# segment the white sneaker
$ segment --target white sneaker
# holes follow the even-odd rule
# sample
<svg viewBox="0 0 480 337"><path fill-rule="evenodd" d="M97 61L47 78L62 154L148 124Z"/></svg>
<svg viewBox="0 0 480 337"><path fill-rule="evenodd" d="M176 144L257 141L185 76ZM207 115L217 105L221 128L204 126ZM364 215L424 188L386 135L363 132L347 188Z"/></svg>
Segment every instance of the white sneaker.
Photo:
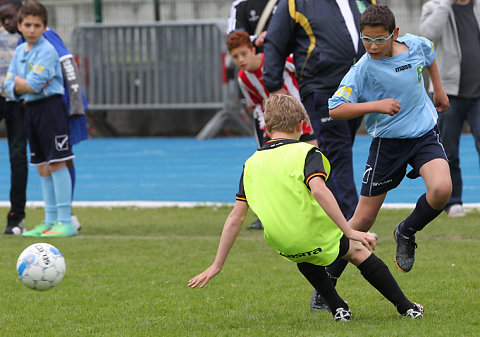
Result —
<svg viewBox="0 0 480 337"><path fill-rule="evenodd" d="M71 218L71 222L74 226L77 231L80 231L82 227L81 226L81 225L78 219L75 215L72 215Z"/></svg>
<svg viewBox="0 0 480 337"><path fill-rule="evenodd" d="M448 216L453 217L464 217L466 214L461 204L454 204L448 209L447 214Z"/></svg>

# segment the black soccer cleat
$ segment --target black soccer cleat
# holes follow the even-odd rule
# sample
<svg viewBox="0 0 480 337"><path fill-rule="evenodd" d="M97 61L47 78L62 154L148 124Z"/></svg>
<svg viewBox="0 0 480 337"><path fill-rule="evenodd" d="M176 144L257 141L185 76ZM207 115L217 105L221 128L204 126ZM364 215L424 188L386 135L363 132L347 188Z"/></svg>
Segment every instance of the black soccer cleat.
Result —
<svg viewBox="0 0 480 337"><path fill-rule="evenodd" d="M337 308L335 314L333 315L334 319L334 321L350 321L352 318L352 312L348 309L341 308ZM410 310L412 310L411 308Z"/></svg>
<svg viewBox="0 0 480 337"><path fill-rule="evenodd" d="M397 245L396 250L396 255L394 260L397 268L403 272L409 272L412 268L414 263L415 257L415 250L417 247L415 240L415 236L410 237L406 237L400 233L398 229L401 223L394 228L393 235Z"/></svg>
<svg viewBox="0 0 480 337"><path fill-rule="evenodd" d="M261 223L260 219L258 219L252 223L249 227L246 228L250 230L252 229L259 230L263 230L264 228L263 229L263 224Z"/></svg>
<svg viewBox="0 0 480 337"><path fill-rule="evenodd" d="M313 311L330 311L329 305L328 304L324 298L318 293L316 289L314 289L312 295L310 305L310 310Z"/></svg>
<svg viewBox="0 0 480 337"><path fill-rule="evenodd" d="M403 316L408 317L414 319L422 318L424 313L424 308L421 304L413 303L413 308L407 310L407 312L403 314Z"/></svg>
<svg viewBox="0 0 480 337"><path fill-rule="evenodd" d="M23 221L21 221L13 225L12 224L8 224L4 230L4 234L11 235L20 235L26 231Z"/></svg>

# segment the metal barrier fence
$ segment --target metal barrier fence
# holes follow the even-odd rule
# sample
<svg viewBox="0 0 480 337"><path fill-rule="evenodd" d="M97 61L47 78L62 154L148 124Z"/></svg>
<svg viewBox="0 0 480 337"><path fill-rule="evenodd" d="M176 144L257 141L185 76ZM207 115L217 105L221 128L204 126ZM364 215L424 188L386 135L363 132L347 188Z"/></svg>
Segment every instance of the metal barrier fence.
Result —
<svg viewBox="0 0 480 337"><path fill-rule="evenodd" d="M83 78L82 84L88 99L90 111L163 110L214 110L218 111L197 136L199 138L213 137L227 120L233 121L246 133L250 133L250 129L234 106L233 99L238 93L235 82L227 79L225 36L225 21L210 21L174 22L162 22L143 24L82 24L75 27L72 36L73 49L77 57Z"/></svg>

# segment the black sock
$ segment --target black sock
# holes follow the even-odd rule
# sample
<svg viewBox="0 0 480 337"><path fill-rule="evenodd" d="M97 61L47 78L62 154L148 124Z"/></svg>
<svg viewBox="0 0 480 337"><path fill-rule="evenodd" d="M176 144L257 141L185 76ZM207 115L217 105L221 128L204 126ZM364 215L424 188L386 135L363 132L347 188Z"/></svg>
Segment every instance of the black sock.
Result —
<svg viewBox="0 0 480 337"><path fill-rule="evenodd" d="M415 208L411 214L403 221L399 227L399 232L406 237L412 237L418 231L422 230L425 226L439 215L442 211L442 209L438 210L433 209L428 203L426 199L426 194L423 194L418 200Z"/></svg>
<svg viewBox="0 0 480 337"><path fill-rule="evenodd" d="M325 267L312 264L308 263L298 263L297 266L299 270L317 291L319 292L329 305L330 309L333 314L335 313L337 308L343 308L348 310L349 308L345 301L339 296L326 271Z"/></svg>
<svg viewBox="0 0 480 337"><path fill-rule="evenodd" d="M406 297L400 288L398 284L389 270L382 260L372 253L368 258L357 267L360 271L363 277L397 308L397 310L400 314L404 314L409 309L413 307L411 303Z"/></svg>
<svg viewBox="0 0 480 337"><path fill-rule="evenodd" d="M348 261L340 257L336 257L338 258L330 265L326 267L326 270L331 279L332 282L335 287L338 280L338 279L342 274L346 267L348 263Z"/></svg>

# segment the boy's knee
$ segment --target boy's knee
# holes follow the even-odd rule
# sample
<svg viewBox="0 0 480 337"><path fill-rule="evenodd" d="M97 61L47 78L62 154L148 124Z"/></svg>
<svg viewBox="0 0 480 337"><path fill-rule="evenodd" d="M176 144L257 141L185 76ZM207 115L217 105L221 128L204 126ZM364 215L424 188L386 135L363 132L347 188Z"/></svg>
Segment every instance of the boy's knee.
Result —
<svg viewBox="0 0 480 337"><path fill-rule="evenodd" d="M350 262L357 266L367 259L370 256L371 252L364 246L359 242L357 241L350 240L350 245L349 250L345 256L343 257L345 258Z"/></svg>
<svg viewBox="0 0 480 337"><path fill-rule="evenodd" d="M438 186L437 186L429 191L430 196L429 201L431 201L431 206L436 209L440 209L444 207L448 201L451 195L452 191L452 186L451 181L450 181Z"/></svg>

